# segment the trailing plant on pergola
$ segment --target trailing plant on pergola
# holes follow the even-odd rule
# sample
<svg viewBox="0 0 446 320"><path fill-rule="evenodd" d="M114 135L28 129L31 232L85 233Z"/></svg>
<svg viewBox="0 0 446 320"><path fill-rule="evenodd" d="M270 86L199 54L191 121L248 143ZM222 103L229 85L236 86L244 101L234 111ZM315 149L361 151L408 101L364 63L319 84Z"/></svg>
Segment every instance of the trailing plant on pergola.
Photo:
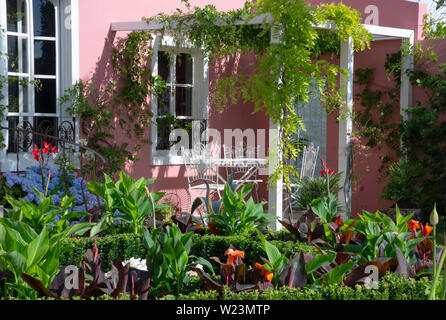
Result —
<svg viewBox="0 0 446 320"><path fill-rule="evenodd" d="M372 36L361 24L360 13L342 4L325 4L315 7L309 6L304 0L262 0L255 3L246 2L244 7L227 12L218 12L214 6L208 5L203 8L192 8L187 0L182 0L189 11L185 12L179 9L172 15L160 14L144 20L148 22L159 22L164 27L154 32L161 36L168 34L179 42L186 39L196 47L203 48L207 58L213 60L230 55L254 53L255 57L252 67L252 72L246 73L240 72L234 75L218 78L211 102L221 111L224 106L240 102L254 104L254 113L264 111L280 129L278 142L282 160L270 176L270 181L276 181L281 175L288 184L290 175L297 175L295 168L288 163L298 158L298 150L292 139L300 128L305 129L305 125L296 112L296 106L308 103L310 88L315 85L321 94L322 104L329 112L340 109L340 116L345 116L343 87L339 87L339 77L347 72L340 67L318 57L322 54L339 52L339 42L351 38L355 50L363 50L369 46ZM268 18L261 26L247 24L252 20L266 14ZM331 30L323 29L328 23L335 27Z"/></svg>

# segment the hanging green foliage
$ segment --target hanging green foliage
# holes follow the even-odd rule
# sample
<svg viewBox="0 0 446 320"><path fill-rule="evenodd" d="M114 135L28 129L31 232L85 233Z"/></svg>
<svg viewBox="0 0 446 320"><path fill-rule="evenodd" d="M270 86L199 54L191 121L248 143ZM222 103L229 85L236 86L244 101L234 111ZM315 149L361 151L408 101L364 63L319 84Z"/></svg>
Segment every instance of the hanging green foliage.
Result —
<svg viewBox="0 0 446 320"><path fill-rule="evenodd" d="M203 8L192 8L187 0L183 0L187 9L187 13L179 9L172 15L160 14L145 20L149 22L156 21L165 26L159 33L162 37L167 33L178 40L187 39L195 46L203 48L210 60L232 55L252 53L256 56L249 73L238 72L234 75L220 77L216 82L216 88L211 101L220 111L227 105L234 105L240 102L254 104L254 112L265 112L280 129L279 138L279 150L283 150L281 163L270 177L270 181L275 181L282 175L288 184L290 174L297 175L293 166L289 165L291 159L297 159L298 151L291 139L304 124L297 114L296 105L308 103L310 88L315 82L329 111L343 108L343 95L338 86L339 77L346 74L339 66L318 58L322 53L339 53L339 42L351 38L355 50L363 50L368 47L372 35L362 26L360 13L342 4L324 4L317 7L309 6L304 0L261 0L255 3L247 2L243 8L221 13L213 5L208 5ZM239 22L243 20L248 21L263 14L267 14L272 18L259 26ZM317 27L326 24L333 26L333 30L320 31ZM278 37L278 41L270 40Z"/></svg>
<svg viewBox="0 0 446 320"><path fill-rule="evenodd" d="M150 58L152 51L152 35L148 32L133 32L118 40L114 43L111 61L113 68L113 74L107 83L98 84L94 78L86 81L80 81L72 88L66 91L60 102L67 105L67 110L71 115L79 118L81 134L87 142L87 146L98 152L106 158L105 167L100 169L112 176L121 170L127 162L139 160L138 153L142 146L149 143L148 130L151 124L152 112L149 98L152 93L159 94L165 86L165 82L158 77L151 77ZM86 164L86 169L93 172L95 163ZM122 135L123 130L127 135Z"/></svg>
<svg viewBox="0 0 446 320"><path fill-rule="evenodd" d="M249 73L238 72L234 75L219 77L216 82L216 89L210 100L220 111L228 105L234 105L240 102L254 104L254 112L265 112L279 128L279 150L283 150L280 163L270 178L273 182L282 175L288 184L290 174L297 175L293 166L289 165L290 160L297 158L299 150L290 138L305 126L297 113L297 106L308 102L311 86L316 86L321 94L321 100L329 112L337 110L343 111L343 92L339 85L339 77L347 74L339 66L319 58L324 54L339 54L339 42L351 38L356 51L368 48L371 36L361 24L360 13L342 4L325 4L315 7L311 6L303 0L261 0L254 3L248 2L241 8L221 13L212 5L192 8L187 0L182 0L187 9L186 13L179 9L172 15L160 14L145 20L160 22L164 26L159 35L169 34L179 41L187 38L195 47L203 48L205 58L212 61L230 55L251 54L255 56ZM87 81L68 92L61 102L69 104L69 112L80 119L82 134L87 138L88 146L105 155L109 163L108 172L116 172L128 161L138 161L137 153L142 145L149 142L146 133L151 124L152 115L149 99L151 94L159 94L166 85L159 77L152 77L150 67L152 34L148 32L132 32L115 44L112 59L114 70L113 79L102 87L96 85L94 81ZM132 144L115 139L116 127L125 129ZM270 19L259 26L243 23L266 13ZM325 25L332 26L331 31L319 27ZM279 41L271 41L272 37Z"/></svg>

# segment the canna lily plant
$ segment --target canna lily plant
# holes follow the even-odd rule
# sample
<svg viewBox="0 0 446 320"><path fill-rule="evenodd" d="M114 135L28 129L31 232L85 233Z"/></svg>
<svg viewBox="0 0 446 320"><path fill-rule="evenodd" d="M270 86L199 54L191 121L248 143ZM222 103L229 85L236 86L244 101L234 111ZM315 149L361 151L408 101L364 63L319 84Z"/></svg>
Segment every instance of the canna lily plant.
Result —
<svg viewBox="0 0 446 320"><path fill-rule="evenodd" d="M312 210L321 220L323 225L324 231L325 240L333 243L334 241L333 234L328 227L328 223L338 218L338 203L335 194L331 192L330 183L330 177L334 172L334 170L329 170L324 160L320 158L323 168L321 172L321 176L326 179L327 191L327 195L321 198L315 199L312 201L310 206Z"/></svg>
<svg viewBox="0 0 446 320"><path fill-rule="evenodd" d="M207 187L206 197L198 197L192 202L191 215L200 207L204 207L207 214L205 218L209 221L210 232L214 234L219 233L227 235L249 235L267 226L272 220L278 218L274 215L264 213L263 207L267 202L255 203L251 195L253 184L244 185L240 187L232 183L234 174L233 172L224 188L222 199L215 201L210 201L210 190L208 181L203 180ZM202 223L205 224L205 219L201 216Z"/></svg>
<svg viewBox="0 0 446 320"><path fill-rule="evenodd" d="M35 145L31 153L34 157L35 161L39 162L40 167L41 171L42 183L42 190L44 191L44 195L47 196L48 189L49 183L51 179L51 170L48 169L48 165L50 158L51 153L54 157L58 152L56 145L51 148L51 143L44 142L44 148L39 148ZM48 171L48 174L45 172Z"/></svg>

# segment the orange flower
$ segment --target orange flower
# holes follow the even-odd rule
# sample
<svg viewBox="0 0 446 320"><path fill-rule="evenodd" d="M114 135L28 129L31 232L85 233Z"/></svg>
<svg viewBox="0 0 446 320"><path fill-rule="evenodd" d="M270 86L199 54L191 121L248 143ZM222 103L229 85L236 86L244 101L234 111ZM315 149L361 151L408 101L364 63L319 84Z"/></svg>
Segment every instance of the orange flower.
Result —
<svg viewBox="0 0 446 320"><path fill-rule="evenodd" d="M429 226L427 222L426 223L424 227L421 223L420 226L422 232L422 236L424 237L428 237L431 232L432 232L433 228L433 226Z"/></svg>
<svg viewBox="0 0 446 320"><path fill-rule="evenodd" d="M233 266L234 266L234 260L235 260L239 257L244 258L244 251L234 250L230 248L226 250L225 255L228 255L228 260L230 265Z"/></svg>
<svg viewBox="0 0 446 320"><path fill-rule="evenodd" d="M344 225L343 221L341 217L338 217L335 223L340 227L344 226Z"/></svg>
<svg viewBox="0 0 446 320"><path fill-rule="evenodd" d="M273 273L265 269L264 265L257 263L255 263L255 268L260 269L265 280L271 282L273 278Z"/></svg>
<svg viewBox="0 0 446 320"><path fill-rule="evenodd" d="M416 230L419 229L420 229L420 224L419 222L412 219L408 222L408 229L415 234L416 234Z"/></svg>

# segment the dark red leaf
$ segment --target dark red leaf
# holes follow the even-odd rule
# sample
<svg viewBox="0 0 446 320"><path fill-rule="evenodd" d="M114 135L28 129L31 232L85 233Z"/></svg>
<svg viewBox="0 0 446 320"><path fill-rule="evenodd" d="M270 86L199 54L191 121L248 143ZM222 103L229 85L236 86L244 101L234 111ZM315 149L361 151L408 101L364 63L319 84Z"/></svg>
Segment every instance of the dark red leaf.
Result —
<svg viewBox="0 0 446 320"><path fill-rule="evenodd" d="M279 286L287 286L291 288L300 288L304 287L307 283L307 274L305 268L305 260L303 252L299 252L301 253L296 253L292 260L291 260L289 264L282 273L279 278Z"/></svg>
<svg viewBox="0 0 446 320"><path fill-rule="evenodd" d="M33 277L22 272L20 276L28 285L38 293L39 297L45 297L58 298L56 295L51 292L43 285L41 281Z"/></svg>

